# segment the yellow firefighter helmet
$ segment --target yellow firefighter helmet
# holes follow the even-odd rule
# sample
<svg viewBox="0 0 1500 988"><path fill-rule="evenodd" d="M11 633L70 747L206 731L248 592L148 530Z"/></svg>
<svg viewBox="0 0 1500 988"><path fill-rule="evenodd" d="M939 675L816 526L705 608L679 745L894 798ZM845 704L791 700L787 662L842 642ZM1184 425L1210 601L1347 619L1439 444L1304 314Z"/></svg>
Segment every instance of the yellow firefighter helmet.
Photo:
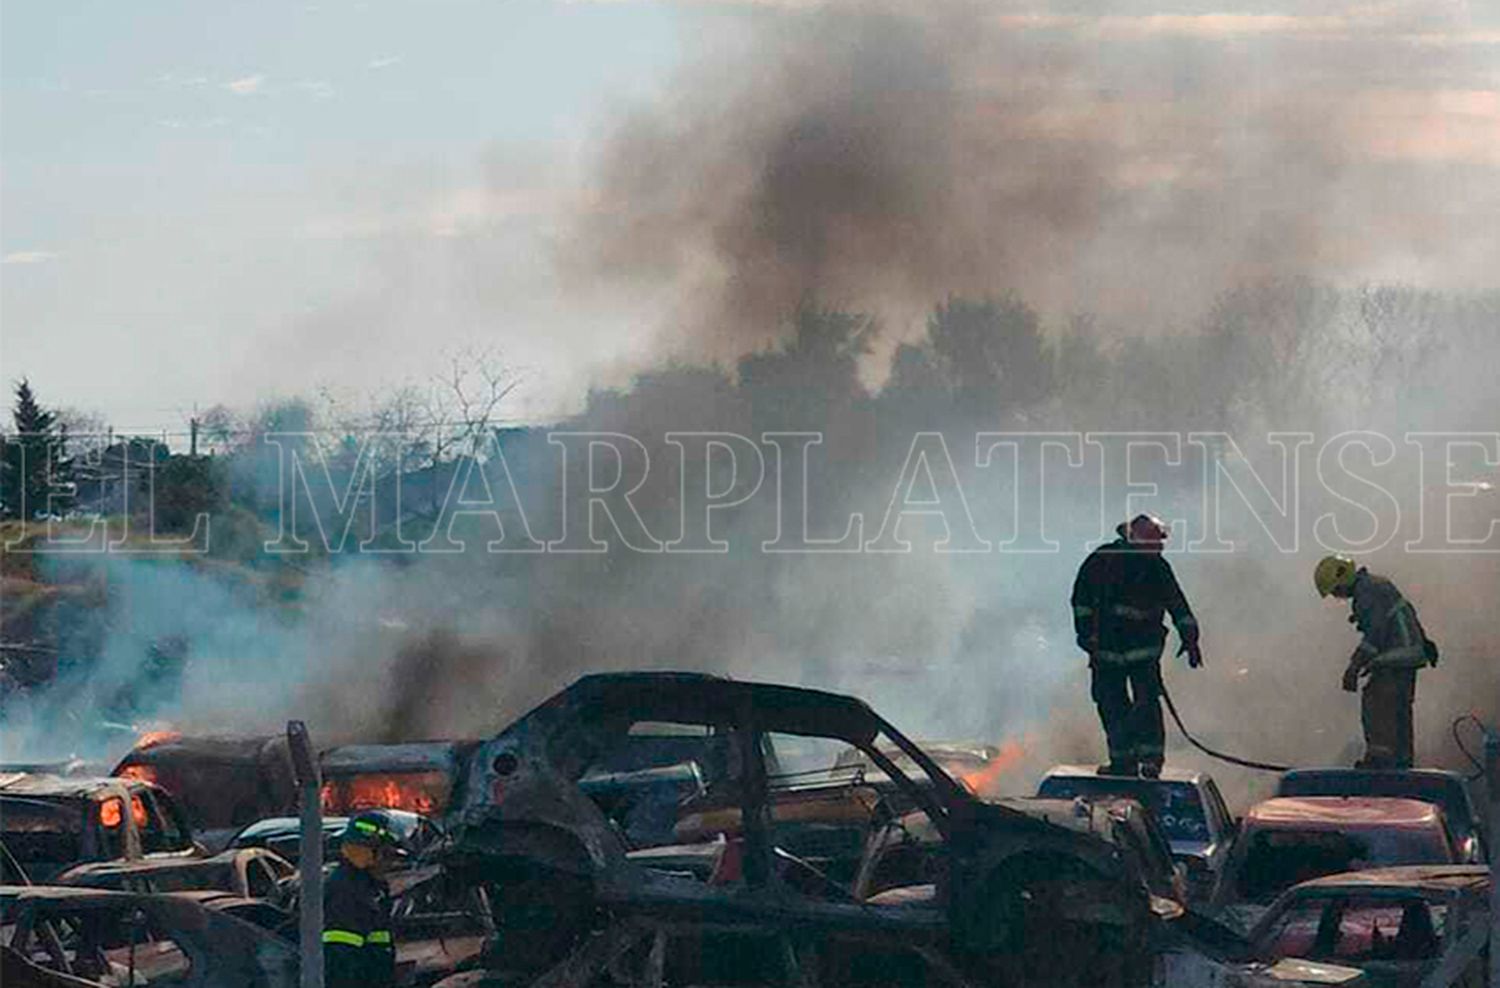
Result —
<svg viewBox="0 0 1500 988"><path fill-rule="evenodd" d="M1357 568L1353 560L1348 557L1340 555L1325 556L1317 565L1314 574L1315 585L1321 597L1325 597L1340 590L1346 591L1353 583Z"/></svg>

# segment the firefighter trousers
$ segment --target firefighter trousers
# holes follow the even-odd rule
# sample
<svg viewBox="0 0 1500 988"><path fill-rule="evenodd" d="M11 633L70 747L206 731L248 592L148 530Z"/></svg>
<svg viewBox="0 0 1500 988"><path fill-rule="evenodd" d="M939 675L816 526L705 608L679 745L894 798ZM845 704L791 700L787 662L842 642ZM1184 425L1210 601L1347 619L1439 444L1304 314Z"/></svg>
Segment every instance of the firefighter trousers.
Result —
<svg viewBox="0 0 1500 988"><path fill-rule="evenodd" d="M1368 768L1410 768L1413 763L1413 704L1417 669L1375 669L1370 674L1363 688L1361 699L1361 710L1366 752L1359 765Z"/></svg>
<svg viewBox="0 0 1500 988"><path fill-rule="evenodd" d="M1123 664L1096 663L1092 669L1092 697L1097 707L1107 740L1110 764L1129 771L1145 764L1160 769L1164 760L1164 724L1160 699L1162 690L1160 662L1160 658Z"/></svg>

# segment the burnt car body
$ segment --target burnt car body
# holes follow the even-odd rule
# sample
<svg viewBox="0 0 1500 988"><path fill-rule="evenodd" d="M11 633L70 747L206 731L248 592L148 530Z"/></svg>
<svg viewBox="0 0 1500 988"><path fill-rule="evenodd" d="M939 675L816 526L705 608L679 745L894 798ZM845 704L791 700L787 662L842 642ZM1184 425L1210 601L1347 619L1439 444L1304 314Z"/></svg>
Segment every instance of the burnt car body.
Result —
<svg viewBox="0 0 1500 988"><path fill-rule="evenodd" d="M1464 778L1457 773L1438 769L1356 769L1344 767L1293 769L1280 777L1275 795L1291 797L1316 796L1389 797L1413 799L1434 804L1441 808L1453 838L1458 858L1462 863L1481 864L1489 860L1487 844L1482 829L1482 820L1473 803Z"/></svg>
<svg viewBox="0 0 1500 988"><path fill-rule="evenodd" d="M133 779L16 774L0 778L0 826L7 849L35 882L43 882L75 864L94 861L131 861L146 858L184 858L198 855L202 849L193 842L189 827L169 795L151 784Z"/></svg>
<svg viewBox="0 0 1500 988"><path fill-rule="evenodd" d="M111 775L148 781L168 791L179 804L187 821L202 842L218 851L232 834L253 821L295 812L297 797L284 735L240 737L184 736L173 733L147 734L114 768Z"/></svg>
<svg viewBox="0 0 1500 988"><path fill-rule="evenodd" d="M275 817L250 823L228 841L228 850L261 848L269 850L295 865L300 862L301 820L296 817ZM321 821L325 862L336 861L339 841L348 823L348 817L324 817Z"/></svg>
<svg viewBox="0 0 1500 988"><path fill-rule="evenodd" d="M274 852L263 848L229 849L216 855L192 858L155 859L121 862L98 862L79 865L62 872L52 880L52 884L146 893L174 892L200 890L225 892L245 898L276 901L281 897L281 885L296 873L295 866Z"/></svg>
<svg viewBox="0 0 1500 988"><path fill-rule="evenodd" d="M1157 779L1102 775L1092 766L1058 765L1049 770L1038 786L1038 797L1060 798L1121 796L1137 800L1154 813L1168 839L1174 856L1186 867L1190 893L1194 899L1205 899L1212 895L1217 878L1227 863L1238 828L1213 778L1203 773L1165 767Z"/></svg>
<svg viewBox="0 0 1500 988"><path fill-rule="evenodd" d="M493 883L503 959L517 963L515 948L529 947L534 964L560 963L575 971L625 957L643 935L653 944L644 963L657 966L677 958L666 942L692 941L701 960L710 941L741 965L762 957L837 983L857 983L840 964L858 958L888 966L918 957L935 969L973 968L1022 984L1130 983L1140 975L1152 922L1150 893L1110 842L974 796L860 700L821 691L664 671L585 676L513 723L474 754L465 803L453 820L453 868ZM932 892L890 906L790 887L777 863L767 739L770 735L823 740L860 749L924 813L938 836ZM741 861L737 878L722 887L643 862L577 782L629 746L632 727L653 722L697 726L723 759L709 771L718 793L734 792L739 809ZM924 776L915 781L881 752L882 746L899 748ZM602 916L611 917L606 933L594 935Z"/></svg>
<svg viewBox="0 0 1500 988"><path fill-rule="evenodd" d="M1438 865L1458 863L1441 809L1432 804L1408 799L1356 797L1276 797L1254 805L1244 818L1240 838L1215 891L1212 905L1230 922L1248 929L1273 899L1291 886L1327 875L1401 865Z"/></svg>
<svg viewBox="0 0 1500 988"><path fill-rule="evenodd" d="M9 929L7 967L38 983L170 985L186 988L294 988L298 983L296 947L266 930L183 896L139 894L88 889L30 886L0 888L0 922ZM49 982L38 970L57 976Z"/></svg>
<svg viewBox="0 0 1500 988"><path fill-rule="evenodd" d="M1480 988L1485 982L1482 954L1489 935L1488 899L1492 877L1483 865L1401 867L1328 876L1298 885L1276 900L1249 935L1252 964L1269 966L1288 958L1358 968L1374 988L1416 988L1441 969L1437 984Z"/></svg>
<svg viewBox="0 0 1500 988"><path fill-rule="evenodd" d="M394 744L354 744L325 749L319 757L322 780L323 812L344 817L365 809L378 808L401 810L437 820L443 819L454 805L462 801L462 787L469 759L478 741L429 741Z"/></svg>
<svg viewBox="0 0 1500 988"><path fill-rule="evenodd" d="M1003 798L994 802L1057 826L1096 838L1112 845L1151 894L1153 910L1164 919L1176 918L1185 908L1187 893L1185 869L1173 860L1170 844L1156 817L1139 802L1121 797L1101 797L1092 799ZM867 901L898 899L910 902L932 886L942 864L931 855L940 845L940 837L920 812L890 821L871 841L851 890L857 899Z"/></svg>

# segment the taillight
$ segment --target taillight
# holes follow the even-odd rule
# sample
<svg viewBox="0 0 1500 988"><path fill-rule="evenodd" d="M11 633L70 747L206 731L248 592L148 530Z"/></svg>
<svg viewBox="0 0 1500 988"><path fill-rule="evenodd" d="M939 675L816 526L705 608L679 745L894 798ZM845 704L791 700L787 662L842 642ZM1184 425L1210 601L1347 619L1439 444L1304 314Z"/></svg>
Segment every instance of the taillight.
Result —
<svg viewBox="0 0 1500 988"><path fill-rule="evenodd" d="M147 810L141 797L134 794L131 798L131 813L135 824L138 829L145 829L148 822Z"/></svg>
<svg viewBox="0 0 1500 988"><path fill-rule="evenodd" d="M119 828L123 821L123 804L119 798L110 798L101 803L99 807L99 817L101 825L108 829Z"/></svg>

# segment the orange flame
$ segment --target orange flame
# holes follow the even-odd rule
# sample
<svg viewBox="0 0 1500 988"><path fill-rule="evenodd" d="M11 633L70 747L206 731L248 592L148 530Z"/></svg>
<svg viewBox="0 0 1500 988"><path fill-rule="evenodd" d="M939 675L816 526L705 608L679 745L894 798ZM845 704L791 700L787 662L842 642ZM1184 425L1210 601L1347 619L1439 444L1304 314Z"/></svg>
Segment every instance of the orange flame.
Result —
<svg viewBox="0 0 1500 988"><path fill-rule="evenodd" d="M108 829L114 829L120 827L123 821L123 804L119 798L111 798L106 800L99 805L99 817L101 825Z"/></svg>
<svg viewBox="0 0 1500 988"><path fill-rule="evenodd" d="M959 781L972 793L979 794L993 791L998 785L1000 779L1018 767L1026 753L1026 747L1022 740L1012 739L1002 743L998 753L981 767L961 775Z"/></svg>
<svg viewBox="0 0 1500 988"><path fill-rule="evenodd" d="M173 730L152 730L141 734L135 746L136 750L145 750L163 744L175 742L181 740L182 736L180 732Z"/></svg>
<svg viewBox="0 0 1500 988"><path fill-rule="evenodd" d="M358 775L330 780L324 783L321 794L324 811L332 815L346 815L365 809L381 808L398 809L429 816L439 814L447 807L450 785L447 775L442 772L431 771Z"/></svg>

